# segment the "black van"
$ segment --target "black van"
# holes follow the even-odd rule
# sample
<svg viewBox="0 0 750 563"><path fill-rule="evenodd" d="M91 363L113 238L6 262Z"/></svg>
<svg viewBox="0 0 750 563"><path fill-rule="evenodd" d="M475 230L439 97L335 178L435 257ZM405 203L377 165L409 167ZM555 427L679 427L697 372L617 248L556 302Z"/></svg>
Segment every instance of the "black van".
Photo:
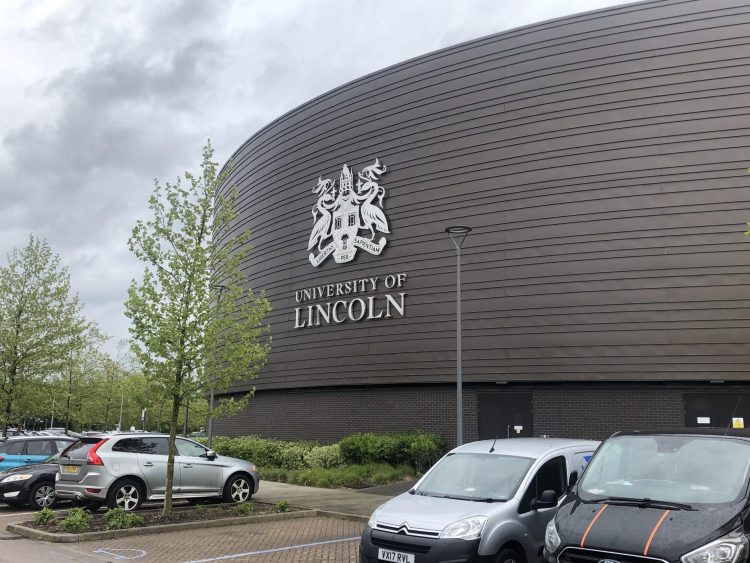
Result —
<svg viewBox="0 0 750 563"><path fill-rule="evenodd" d="M750 474L750 433L746 431L689 429L677 431L623 432L614 435L601 445L577 485L571 488L546 530L544 556L546 563L734 563L748 562L750 526Z"/></svg>

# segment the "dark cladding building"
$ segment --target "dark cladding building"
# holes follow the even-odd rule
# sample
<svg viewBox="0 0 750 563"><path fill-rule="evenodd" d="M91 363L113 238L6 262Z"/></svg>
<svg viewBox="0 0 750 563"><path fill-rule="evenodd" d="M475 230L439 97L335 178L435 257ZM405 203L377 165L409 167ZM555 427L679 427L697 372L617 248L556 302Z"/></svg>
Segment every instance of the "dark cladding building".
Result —
<svg viewBox="0 0 750 563"><path fill-rule="evenodd" d="M238 229L251 229L254 250L246 266L251 287L265 290L272 303L273 350L261 375L235 391L257 386L257 394L243 414L216 422L216 432L333 441L353 432L420 429L442 433L450 444L455 438L455 250L444 229L457 223L474 227L463 248L463 356L465 439L512 435L542 435L601 438L618 429L661 426L724 426L736 417L750 427L750 245L743 232L750 213L750 3L746 0L665 0L630 4L536 24L431 53L358 79L300 106L256 133L233 154L230 182L240 189Z"/></svg>

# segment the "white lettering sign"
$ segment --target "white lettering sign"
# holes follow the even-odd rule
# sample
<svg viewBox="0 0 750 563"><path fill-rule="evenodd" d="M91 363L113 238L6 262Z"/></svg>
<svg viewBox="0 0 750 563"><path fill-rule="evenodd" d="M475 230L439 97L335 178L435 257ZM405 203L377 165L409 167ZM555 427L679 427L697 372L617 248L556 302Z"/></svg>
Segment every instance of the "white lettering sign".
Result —
<svg viewBox="0 0 750 563"><path fill-rule="evenodd" d="M388 290L400 290L406 285L407 273L398 273L382 277L378 276L322 285L295 291L295 300L299 305L295 310L295 328L306 328L366 320L387 319L406 316L406 292L400 291L378 295L366 295L370 293L376 293L382 287Z"/></svg>

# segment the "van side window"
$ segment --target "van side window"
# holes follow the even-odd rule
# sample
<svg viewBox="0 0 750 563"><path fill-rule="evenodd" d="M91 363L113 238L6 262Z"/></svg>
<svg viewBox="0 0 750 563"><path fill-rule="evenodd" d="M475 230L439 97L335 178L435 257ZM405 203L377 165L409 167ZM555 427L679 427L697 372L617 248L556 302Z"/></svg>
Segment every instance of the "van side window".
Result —
<svg viewBox="0 0 750 563"><path fill-rule="evenodd" d="M557 494L558 499L565 492L567 484L567 474L565 458L563 455L550 460L540 467L527 489L519 505L519 514L531 511L531 502L540 497L543 491L548 490L554 490Z"/></svg>

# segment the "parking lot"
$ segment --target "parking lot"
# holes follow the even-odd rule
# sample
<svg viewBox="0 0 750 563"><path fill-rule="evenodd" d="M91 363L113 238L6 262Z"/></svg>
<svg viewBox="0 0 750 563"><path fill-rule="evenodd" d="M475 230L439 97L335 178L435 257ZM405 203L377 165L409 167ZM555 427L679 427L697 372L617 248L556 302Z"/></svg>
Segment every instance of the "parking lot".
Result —
<svg viewBox="0 0 750 563"><path fill-rule="evenodd" d="M364 524L355 521L324 517L314 517L281 521L147 535L72 544L55 544L23 539L4 531L0 532L0 562L37 561L74 561L87 563L105 561L199 562L226 561L276 562L309 561L344 563L357 561L357 551ZM314 506L322 509L356 514L369 515L375 507L399 491L404 485L381 488L389 496L357 493L352 491L320 489L267 482L257 496L257 501L273 503L282 498L290 498L296 506ZM15 509L0 503L0 531L5 529L8 523L32 519L35 513L26 509ZM144 509L158 509L160 503L148 503ZM66 510L67 504L59 508Z"/></svg>
<svg viewBox="0 0 750 563"><path fill-rule="evenodd" d="M316 517L273 522L162 534L76 544L71 550L83 557L95 557L100 560L123 560L117 557L132 558L144 561L183 562L242 561L265 562L307 561L356 562L358 543L363 527L361 523L324 517Z"/></svg>
<svg viewBox="0 0 750 563"><path fill-rule="evenodd" d="M315 517L282 521L183 531L70 544L54 544L21 539L11 539L10 535L0 537L0 548L0 561L75 561L88 563L102 561L142 561L207 563L217 561L287 562L306 561L345 563L357 561L357 551L363 524L351 521L325 517Z"/></svg>

